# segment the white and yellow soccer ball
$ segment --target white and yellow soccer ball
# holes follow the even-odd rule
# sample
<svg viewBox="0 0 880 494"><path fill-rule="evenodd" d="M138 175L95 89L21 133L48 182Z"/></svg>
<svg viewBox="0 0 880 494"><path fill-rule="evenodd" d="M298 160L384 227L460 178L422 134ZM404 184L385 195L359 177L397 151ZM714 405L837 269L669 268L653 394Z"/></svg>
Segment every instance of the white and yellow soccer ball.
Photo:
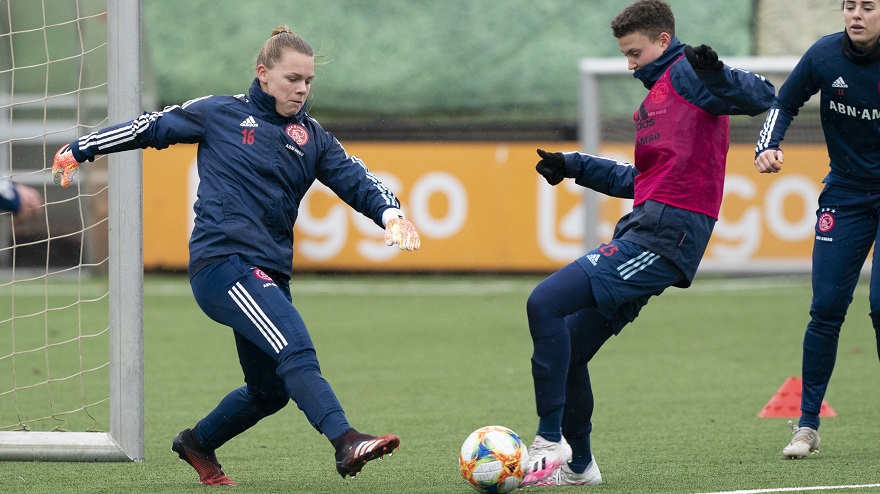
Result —
<svg viewBox="0 0 880 494"><path fill-rule="evenodd" d="M480 428L469 435L462 445L460 456L460 469L463 477L478 493L508 493L520 486L528 464L528 452L527 447L516 433L505 427L494 425Z"/></svg>

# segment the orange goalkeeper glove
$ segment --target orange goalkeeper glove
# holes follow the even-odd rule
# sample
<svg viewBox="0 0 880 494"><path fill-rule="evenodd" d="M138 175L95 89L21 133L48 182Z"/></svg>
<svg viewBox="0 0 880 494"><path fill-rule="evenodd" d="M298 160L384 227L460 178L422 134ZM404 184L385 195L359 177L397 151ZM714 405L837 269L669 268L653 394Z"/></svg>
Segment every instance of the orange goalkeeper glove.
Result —
<svg viewBox="0 0 880 494"><path fill-rule="evenodd" d="M390 246L397 244L399 249L411 251L418 250L420 246L420 237L414 225L402 216L395 214L385 221L385 232L384 237L386 245Z"/></svg>
<svg viewBox="0 0 880 494"><path fill-rule="evenodd" d="M61 147L56 153L53 162L52 171L53 179L55 183L65 187L69 186L81 163L76 160L73 155L69 144Z"/></svg>

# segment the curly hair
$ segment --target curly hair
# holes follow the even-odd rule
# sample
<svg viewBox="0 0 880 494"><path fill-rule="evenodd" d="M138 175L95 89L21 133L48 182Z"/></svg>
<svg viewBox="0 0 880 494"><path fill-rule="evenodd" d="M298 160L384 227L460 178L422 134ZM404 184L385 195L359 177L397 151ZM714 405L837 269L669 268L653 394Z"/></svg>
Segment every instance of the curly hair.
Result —
<svg viewBox="0 0 880 494"><path fill-rule="evenodd" d="M675 37L675 21L673 13L669 5L661 0L638 0L623 10L611 23L613 34L618 39L631 33L638 32L645 34L652 41L657 39L663 31L668 33L671 37Z"/></svg>

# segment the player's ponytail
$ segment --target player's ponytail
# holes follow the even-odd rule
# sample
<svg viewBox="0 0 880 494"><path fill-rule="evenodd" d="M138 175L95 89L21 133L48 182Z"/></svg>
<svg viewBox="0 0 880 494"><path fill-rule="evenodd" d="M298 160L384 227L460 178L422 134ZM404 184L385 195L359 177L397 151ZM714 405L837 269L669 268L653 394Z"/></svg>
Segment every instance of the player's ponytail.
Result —
<svg viewBox="0 0 880 494"><path fill-rule="evenodd" d="M314 56L314 53L310 45L300 37L294 33L286 25L282 25L275 28L269 38L264 44L257 56L256 61L256 66L263 65L271 69L281 58L285 50L291 49L299 53L309 56Z"/></svg>

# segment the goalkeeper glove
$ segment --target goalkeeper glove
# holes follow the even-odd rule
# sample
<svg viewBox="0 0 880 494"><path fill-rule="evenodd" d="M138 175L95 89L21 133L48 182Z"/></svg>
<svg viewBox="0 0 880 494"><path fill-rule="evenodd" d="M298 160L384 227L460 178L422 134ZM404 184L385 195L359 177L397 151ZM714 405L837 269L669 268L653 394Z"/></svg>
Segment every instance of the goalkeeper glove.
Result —
<svg viewBox="0 0 880 494"><path fill-rule="evenodd" d="M81 164L74 158L69 144L60 148L55 154L52 169L53 181L63 187L68 187L72 181L73 177Z"/></svg>
<svg viewBox="0 0 880 494"><path fill-rule="evenodd" d="M414 225L402 216L394 215L387 220L385 224L385 232L384 237L386 245L390 246L397 244L399 249L411 251L420 249L420 237Z"/></svg>
<svg viewBox="0 0 880 494"><path fill-rule="evenodd" d="M562 153L553 153L547 152L541 149L537 149L538 155L542 158L536 165L536 171L543 176L550 185L554 186L561 182L565 177L565 159Z"/></svg>
<svg viewBox="0 0 880 494"><path fill-rule="evenodd" d="M724 65L719 59L717 53L707 45L703 44L695 48L686 44L684 51L687 60L695 70L712 71L721 71Z"/></svg>

